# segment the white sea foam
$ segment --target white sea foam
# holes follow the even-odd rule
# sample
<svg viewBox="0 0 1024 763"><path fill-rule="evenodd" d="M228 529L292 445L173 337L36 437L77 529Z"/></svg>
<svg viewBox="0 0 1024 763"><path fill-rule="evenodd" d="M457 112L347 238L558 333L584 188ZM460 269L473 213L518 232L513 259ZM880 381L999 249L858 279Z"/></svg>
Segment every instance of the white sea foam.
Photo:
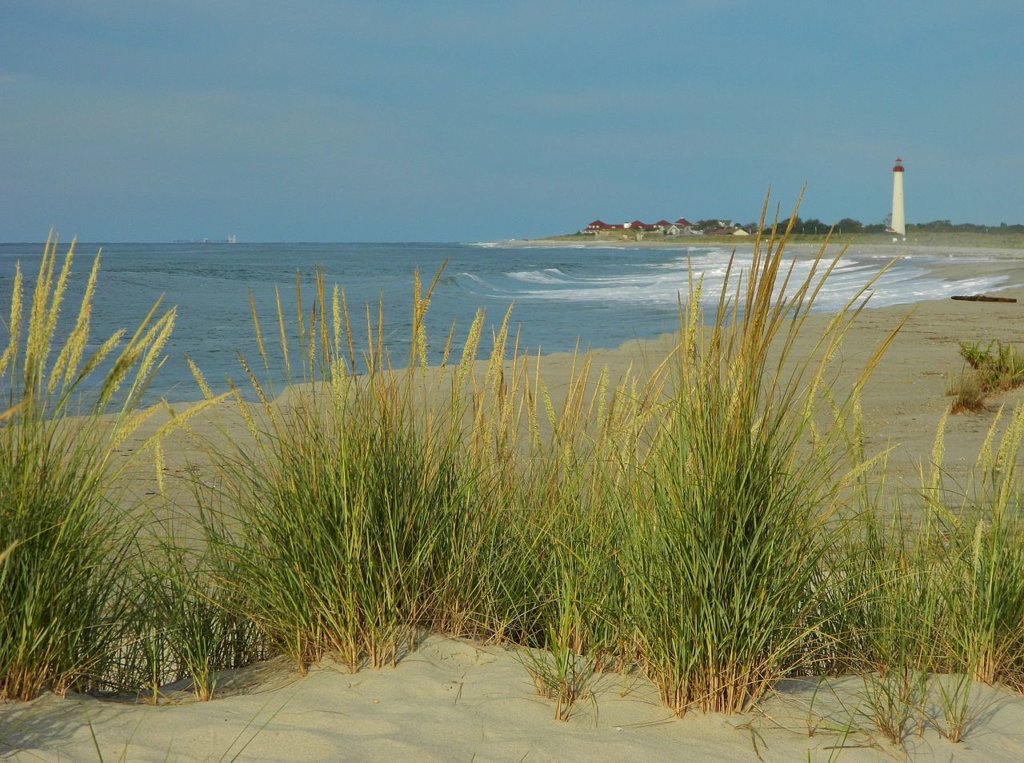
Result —
<svg viewBox="0 0 1024 763"><path fill-rule="evenodd" d="M523 301L552 301L587 303L673 305L688 295L692 267L694 280L702 278L704 299L710 303L718 298L733 255L722 249L660 263L620 263L616 272L568 273L559 268L506 272L503 285L487 284L466 274L478 286ZM869 306L879 307L947 297L955 293L974 293L998 290L1006 285L1007 277L999 275L949 280L930 274L926 261L901 258L861 296L870 296ZM826 311L838 309L858 295L878 270L878 262L873 258L852 258L838 262L817 296L815 308ZM815 266L812 260L797 260L789 278L789 294L802 283ZM745 282L751 262L749 257L735 257L732 264L733 284L740 278ZM824 273L824 266L819 263L816 268L819 275Z"/></svg>
<svg viewBox="0 0 1024 763"><path fill-rule="evenodd" d="M560 270L556 268L549 268L542 271L521 271L508 273L507 276L514 280L526 283L539 284L558 284L565 283L567 279L566 275Z"/></svg>

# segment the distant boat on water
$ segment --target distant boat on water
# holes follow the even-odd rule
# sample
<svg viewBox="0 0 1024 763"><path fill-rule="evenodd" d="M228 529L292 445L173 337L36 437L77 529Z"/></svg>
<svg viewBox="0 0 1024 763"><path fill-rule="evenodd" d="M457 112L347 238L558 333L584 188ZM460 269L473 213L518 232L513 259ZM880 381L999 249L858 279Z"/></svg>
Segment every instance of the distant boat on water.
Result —
<svg viewBox="0 0 1024 763"><path fill-rule="evenodd" d="M236 234L233 233L228 236L227 241L228 244L236 244L237 242L237 238Z"/></svg>

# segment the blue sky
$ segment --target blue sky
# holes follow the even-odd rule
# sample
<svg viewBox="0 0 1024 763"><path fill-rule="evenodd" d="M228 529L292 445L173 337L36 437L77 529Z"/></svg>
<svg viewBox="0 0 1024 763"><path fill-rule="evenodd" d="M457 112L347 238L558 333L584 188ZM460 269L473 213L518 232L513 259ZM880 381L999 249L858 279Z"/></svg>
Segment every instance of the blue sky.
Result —
<svg viewBox="0 0 1024 763"><path fill-rule="evenodd" d="M237 235L240 241L479 241L571 231L592 220L725 217L744 222L755 219L767 188L787 210L806 182L802 216L832 221L844 216L879 223L889 210L892 159L905 159L907 221L1024 222L1024 44L1024 4L1020 0L833 2L695 0L620 2L380 0L361 2L6 0L0 4L0 241L39 240L51 226L87 241L156 241Z"/></svg>

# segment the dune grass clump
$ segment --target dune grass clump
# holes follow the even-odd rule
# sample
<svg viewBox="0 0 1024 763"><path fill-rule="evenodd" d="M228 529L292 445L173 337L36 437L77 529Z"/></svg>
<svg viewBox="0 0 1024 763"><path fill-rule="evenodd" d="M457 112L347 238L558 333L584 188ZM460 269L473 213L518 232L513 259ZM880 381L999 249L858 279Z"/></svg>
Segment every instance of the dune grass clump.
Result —
<svg viewBox="0 0 1024 763"><path fill-rule="evenodd" d="M1022 496L1016 473L1024 427L1024 407L1017 406L1001 437L996 436L999 417L993 422L981 451L975 473L978 482L958 504L952 500L937 501L933 490L930 505L937 527L936 554L945 566L943 610L946 614L942 645L950 656L946 671L967 674L975 680L990 684L1001 683L1024 689L1024 521L1021 517ZM932 484L939 484L940 475L936 474Z"/></svg>
<svg viewBox="0 0 1024 763"><path fill-rule="evenodd" d="M248 404L236 390L236 400L254 441L220 463L225 489L221 495L199 495L208 539L226 593L236 597L245 615L262 631L271 647L284 652L302 668L333 651L354 671L366 661L375 666L394 662L415 635L414 630L437 595L438 550L478 489L454 438L448 437L440 422L421 419L414 404L414 380L393 373L369 317L370 351L367 376L355 378L348 363L356 363L351 338L344 335L350 323L338 289L328 298L320 276L309 321L299 312L299 350L304 385L292 391L288 400L275 402L246 365L258 402ZM280 349L287 367L292 367L284 316L278 311ZM254 308L253 317L264 365L268 356Z"/></svg>
<svg viewBox="0 0 1024 763"><path fill-rule="evenodd" d="M834 400L835 419L826 430L816 429L815 419L829 392L826 369L863 296L863 291L832 319L809 357L791 357L792 347L824 281L842 253L829 263L819 254L802 283L789 283L792 272L782 267L786 235L755 241L753 262L742 278L730 273L713 323L706 326L699 305L700 283L690 288L689 309L683 320L671 412L647 463L648 479L633 500L637 530L630 548L628 574L633 586L630 614L635 627L640 664L659 688L663 701L679 715L694 707L707 711L737 712L751 707L776 680L808 663L816 649L816 635L827 620L821 559L832 541L826 524L838 504L850 405Z"/></svg>
<svg viewBox="0 0 1024 763"><path fill-rule="evenodd" d="M215 696L219 672L249 665L266 656L263 635L244 614L239 602L231 598L232 592L217 585L218 571L212 561L209 549L198 551L186 549L181 539L169 534L139 550L134 571L136 602L129 615L130 637L121 655L118 684L133 691L144 701L157 704L165 699L164 686L186 680L196 700L209 701Z"/></svg>
<svg viewBox="0 0 1024 763"><path fill-rule="evenodd" d="M121 330L97 345L90 342L90 315L100 259L97 254L71 329L63 341L57 335L71 274L74 246L73 241L58 269L57 242L52 236L47 242L30 300L25 304L23 277L19 266L13 282L6 347L0 359L0 382L9 408L0 427L0 548L17 543L0 568L0 699L30 699L42 689L90 691L108 688L103 679L123 637L127 611L135 594L126 587L133 550L133 533L117 506L115 455L119 447L154 411L138 409L139 400L161 364L161 351L173 327L174 310L158 316L156 305L129 337ZM86 382L99 375L97 388L86 391Z"/></svg>
<svg viewBox="0 0 1024 763"><path fill-rule="evenodd" d="M986 400L992 396L1024 385L1024 360L1011 344L994 341L983 347L980 343L960 342L959 352L968 367L957 377L951 380L946 393L953 397L951 413L976 412L984 409Z"/></svg>
<svg viewBox="0 0 1024 763"><path fill-rule="evenodd" d="M278 308L277 350L304 383L276 401L243 360L257 403L235 398L253 440L230 457L218 456L224 489L199 493L210 548L224 568L217 576L274 648L283 651L302 668L331 651L352 668L393 662L422 629L540 648L561 649L574 660L618 659L624 629L620 613L624 586L615 551L623 536L617 504L609 499L620 459L654 413L636 414L628 376L613 387L605 377L591 380L588 362L573 370L563 399L555 401L508 330L508 313L491 338L490 357L476 359L485 320L481 311L469 328L459 359L451 358L453 329L438 368L427 368L424 320L434 285L424 292L416 279L410 357L405 369L395 371L380 339L380 311L366 313L366 352L358 358L342 291L329 294L319 275L309 316L299 313L292 331ZM252 315L263 368L271 367L256 308Z"/></svg>
<svg viewBox="0 0 1024 763"><path fill-rule="evenodd" d="M621 552L632 530L623 507L631 482L646 451L642 433L654 429L655 414L662 408L657 384L628 392L629 380L609 392L603 378L597 379L587 405L583 405L589 370L585 365L574 379L560 412L550 411L551 436L531 448L523 464L524 482L514 494L506 495L512 520L525 521L530 530L517 552L523 581L517 642L527 647L522 660L539 693L555 702L555 718L567 721L578 701L592 699L591 686L598 671L625 667L633 661L629 644L633 633L625 615L629 588Z"/></svg>
<svg viewBox="0 0 1024 763"><path fill-rule="evenodd" d="M838 565L834 574L850 586L844 616L848 618L846 652L852 660L846 669L903 670L961 674L979 682L1024 686L1024 529L1019 514L1021 496L1015 469L1024 427L1024 408L1017 408L998 442L996 436L999 418L993 423L978 459L975 483L964 488L948 488L942 483L942 421L932 458L934 466L921 484L922 505L913 521L898 506L887 528L869 511L844 542L847 563Z"/></svg>
<svg viewBox="0 0 1024 763"><path fill-rule="evenodd" d="M244 586L241 592L243 610L275 646L302 666L319 660L326 651L336 652L354 670L367 660L375 667L395 661L424 602L435 545L451 503L465 499L458 471L450 456L428 452L413 433L396 429L393 422L379 425L364 418L355 401L329 414L337 425L329 428L307 412L291 412L268 447L273 449L264 473L244 475L249 491L235 507L244 513L244 523L233 534L228 523L209 523L210 539L222 563L231 563L230 582Z"/></svg>
<svg viewBox="0 0 1024 763"><path fill-rule="evenodd" d="M982 385L978 375L970 371L964 371L958 376L950 380L946 393L953 398L950 409L953 414L968 412L978 413L984 410L988 393Z"/></svg>
<svg viewBox="0 0 1024 763"><path fill-rule="evenodd" d="M830 674L860 674L864 681L864 714L882 735L898 746L909 732L931 727L953 742L960 741L979 715L974 684L1003 684L1020 690L1024 676L1024 530L1019 517L1021 495L1015 469L1024 427L1024 408L1017 408L1001 437L997 437L999 416L990 429L974 471L974 482L966 486L946 486L942 469L944 420L940 423L929 471L922 473L919 504L908 508L888 494L859 502L859 511L840 526L840 538L825 559L825 569L837 606L832 628L833 646Z"/></svg>

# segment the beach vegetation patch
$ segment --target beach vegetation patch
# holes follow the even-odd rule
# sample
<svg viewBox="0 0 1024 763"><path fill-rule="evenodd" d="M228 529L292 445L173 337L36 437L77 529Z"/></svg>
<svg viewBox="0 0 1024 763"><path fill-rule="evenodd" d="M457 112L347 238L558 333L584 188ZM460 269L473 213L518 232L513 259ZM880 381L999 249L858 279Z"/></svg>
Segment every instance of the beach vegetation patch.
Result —
<svg viewBox="0 0 1024 763"><path fill-rule="evenodd" d="M410 355L404 368L394 369L381 336L383 306L367 310L363 328L368 352L355 355L351 320L342 290L329 291L317 273L311 309L298 328L277 308L277 339L265 342L255 305L252 312L262 367L269 369L268 353L280 353L296 384L280 399L241 361L257 401L249 402L236 389L235 402L252 440L232 453L216 452L221 487L197 492L209 545L219 567L215 576L266 638L270 648L284 652L302 669L330 652L352 669L396 662L423 629L558 652L565 687L579 684L579 665L621 662L627 627L622 616L625 584L617 551L627 534L621 503L663 403L657 382L639 385L629 373L615 385L604 375L592 376L588 359L574 364L560 398L544 385L537 360L524 355L510 329L510 312L492 332L490 356L477 360L485 319L480 311L456 354L450 329L439 367L428 368L424 322L438 274L425 290L416 277ZM569 708L580 692L574 690L559 703Z"/></svg>
<svg viewBox="0 0 1024 763"><path fill-rule="evenodd" d="M846 459L846 431L859 389L893 336L882 342L847 401L833 401L834 419L827 428L819 428L814 420L827 390L827 367L865 296L861 291L831 320L809 357L791 358L791 350L818 293L843 252L828 261L821 249L802 284L791 284L783 253L788 234L775 223L768 238L757 237L751 268L742 274L729 271L713 322L706 325L700 305L700 281L692 284L681 324L671 411L648 460L642 499L633 505L636 530L628 550L628 577L633 585L630 609L641 666L659 688L663 701L679 715L691 708L735 713L749 708L781 677L798 669L815 655L817 635L828 622L822 560L833 539L827 525L840 503Z"/></svg>
<svg viewBox="0 0 1024 763"><path fill-rule="evenodd" d="M133 637L124 647L119 684L136 690L140 698L152 704L167 700L165 687L186 681L197 701L209 701L215 696L220 672L249 665L266 656L264 638L251 619L245 616L240 602L232 598L233 591L217 584L218 578L208 550L194 551L168 532L139 549L137 564L136 605L129 615L129 627Z"/></svg>
<svg viewBox="0 0 1024 763"><path fill-rule="evenodd" d="M266 637L271 648L284 652L302 669L331 652L353 671L367 662L375 667L394 663L415 637L415 631L436 593L441 548L446 546L478 489L457 439L444 429L444 420L423 419L414 402L415 388L393 371L371 312L367 311L368 352L366 376L355 377L351 367L357 362L347 330L351 323L339 289L328 298L322 277L318 274L309 318L299 312L298 340L288 344L284 316L278 307L279 348L287 364L305 384L291 391L287 401L276 401L242 360L258 402L250 403L235 389L235 399L254 442L220 461L223 488L214 495L199 493L207 539L225 595L236 598L244 612ZM414 325L414 353L421 347L418 327ZM260 340L259 352L266 363L267 346ZM297 302L302 305L302 286L297 286ZM429 289L418 304L429 301Z"/></svg>
<svg viewBox="0 0 1024 763"><path fill-rule="evenodd" d="M952 413L976 412L984 409L986 398L1024 385L1024 359L1013 345L996 340L983 345L979 342L960 342L959 353L968 367L949 383L947 394L953 396Z"/></svg>
<svg viewBox="0 0 1024 763"><path fill-rule="evenodd" d="M58 333L72 270L74 241L61 262L57 255L58 240L52 235L47 241L31 295L27 296L20 266L16 269L10 299L7 346L0 357L0 382L8 409L0 426L0 547L11 551L0 568L0 699L30 699L45 687L57 692L105 690L109 666L125 637L126 615L135 594L128 586L134 535L118 504L118 458L120 446L156 409L139 409L139 401L161 364L161 352L174 324L174 310L160 314L158 303L130 334L122 330L97 343L89 337L92 300L101 260L97 254L68 334Z"/></svg>
<svg viewBox="0 0 1024 763"><path fill-rule="evenodd" d="M961 740L980 715L974 684L1000 684L1020 688L1024 674L1024 528L1019 517L1021 498L1016 467L1024 424L1024 408L1018 407L1003 429L999 414L989 429L969 485L949 484L943 469L945 421L940 422L929 469L922 471L919 490L920 504L909 510L891 497L860 502L857 515L842 525L842 538L829 555L825 570L842 606L834 622L836 658L829 671L864 675L864 713L885 738L899 745L912 728L918 733L928 725L953 742Z"/></svg>

